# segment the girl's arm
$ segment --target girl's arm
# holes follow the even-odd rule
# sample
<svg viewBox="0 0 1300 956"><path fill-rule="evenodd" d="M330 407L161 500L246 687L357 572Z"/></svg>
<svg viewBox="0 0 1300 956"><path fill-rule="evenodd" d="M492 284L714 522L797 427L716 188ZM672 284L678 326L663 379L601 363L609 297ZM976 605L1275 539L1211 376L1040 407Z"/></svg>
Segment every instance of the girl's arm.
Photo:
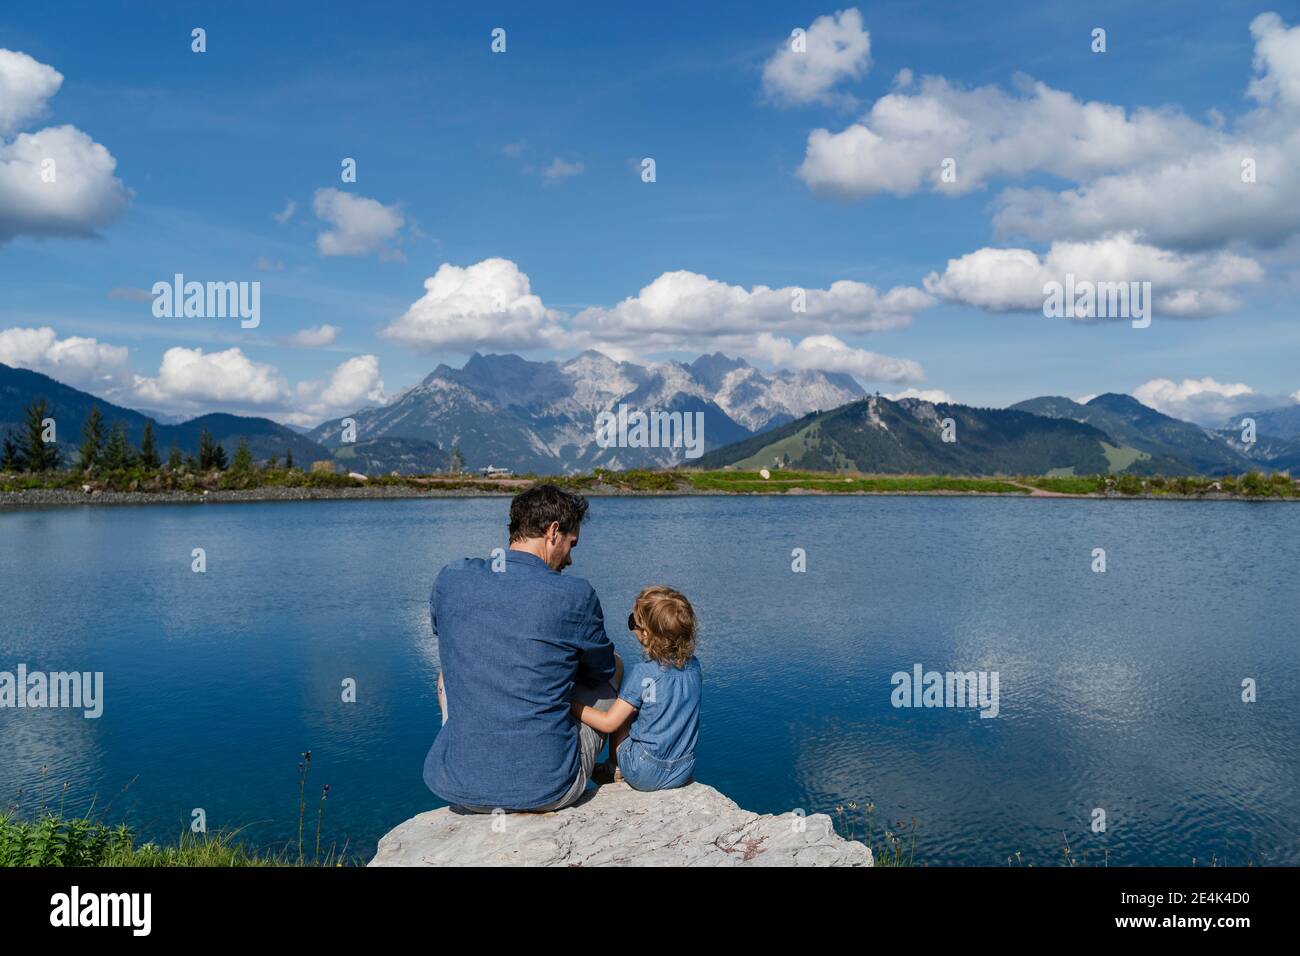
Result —
<svg viewBox="0 0 1300 956"><path fill-rule="evenodd" d="M618 731L638 710L621 698L615 701L608 711L602 711L589 706L584 706L579 700L574 700L571 705L571 711L574 717L601 733L608 734Z"/></svg>

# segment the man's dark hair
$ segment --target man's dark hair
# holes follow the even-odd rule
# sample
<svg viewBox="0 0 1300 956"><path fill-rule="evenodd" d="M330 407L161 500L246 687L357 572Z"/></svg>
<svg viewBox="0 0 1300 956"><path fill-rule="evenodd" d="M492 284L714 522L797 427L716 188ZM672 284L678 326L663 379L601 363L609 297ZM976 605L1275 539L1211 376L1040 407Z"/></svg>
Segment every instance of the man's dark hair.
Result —
<svg viewBox="0 0 1300 956"><path fill-rule="evenodd" d="M565 491L554 485L544 484L531 487L512 498L510 510L509 535L511 543L522 539L542 537L552 522L558 522L560 530L567 534L577 530L586 516L588 501L581 495Z"/></svg>

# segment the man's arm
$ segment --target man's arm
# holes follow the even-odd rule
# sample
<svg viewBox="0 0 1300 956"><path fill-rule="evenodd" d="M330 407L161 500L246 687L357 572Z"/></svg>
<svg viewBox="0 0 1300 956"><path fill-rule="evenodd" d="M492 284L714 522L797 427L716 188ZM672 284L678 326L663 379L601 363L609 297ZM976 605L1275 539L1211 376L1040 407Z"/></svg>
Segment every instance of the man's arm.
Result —
<svg viewBox="0 0 1300 956"><path fill-rule="evenodd" d="M598 687L607 683L612 683L616 673L613 643L606 634L601 606L596 594L592 590L585 620L581 627L579 636L580 658L576 678L578 684L589 687Z"/></svg>

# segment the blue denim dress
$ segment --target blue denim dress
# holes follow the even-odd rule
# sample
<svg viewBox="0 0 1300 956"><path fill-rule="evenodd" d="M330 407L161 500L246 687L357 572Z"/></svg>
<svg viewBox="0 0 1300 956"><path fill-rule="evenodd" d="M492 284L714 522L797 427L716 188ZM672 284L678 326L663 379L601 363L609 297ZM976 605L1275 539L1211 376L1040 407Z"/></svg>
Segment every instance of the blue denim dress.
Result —
<svg viewBox="0 0 1300 956"><path fill-rule="evenodd" d="M626 782L635 789L645 791L668 789L683 786L691 781L695 760L695 749L698 741L702 675L698 660L694 656L681 669L649 660L641 661L627 670L619 697L638 709L627 736L618 749L617 762Z"/></svg>

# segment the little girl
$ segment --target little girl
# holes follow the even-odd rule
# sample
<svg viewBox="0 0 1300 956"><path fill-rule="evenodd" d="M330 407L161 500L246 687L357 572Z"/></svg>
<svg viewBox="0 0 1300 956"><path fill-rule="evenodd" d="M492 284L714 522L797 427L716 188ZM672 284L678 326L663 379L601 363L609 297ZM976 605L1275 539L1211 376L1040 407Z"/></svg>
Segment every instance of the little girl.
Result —
<svg viewBox="0 0 1300 956"><path fill-rule="evenodd" d="M690 603L680 592L665 586L649 586L638 595L627 625L641 644L647 658L627 670L618 699L605 713L575 701L572 713L585 724L602 733L609 734L610 760L603 775L617 782L625 780L634 789L645 791L676 788L691 782L697 740L702 681L701 668L694 654L697 621Z"/></svg>

